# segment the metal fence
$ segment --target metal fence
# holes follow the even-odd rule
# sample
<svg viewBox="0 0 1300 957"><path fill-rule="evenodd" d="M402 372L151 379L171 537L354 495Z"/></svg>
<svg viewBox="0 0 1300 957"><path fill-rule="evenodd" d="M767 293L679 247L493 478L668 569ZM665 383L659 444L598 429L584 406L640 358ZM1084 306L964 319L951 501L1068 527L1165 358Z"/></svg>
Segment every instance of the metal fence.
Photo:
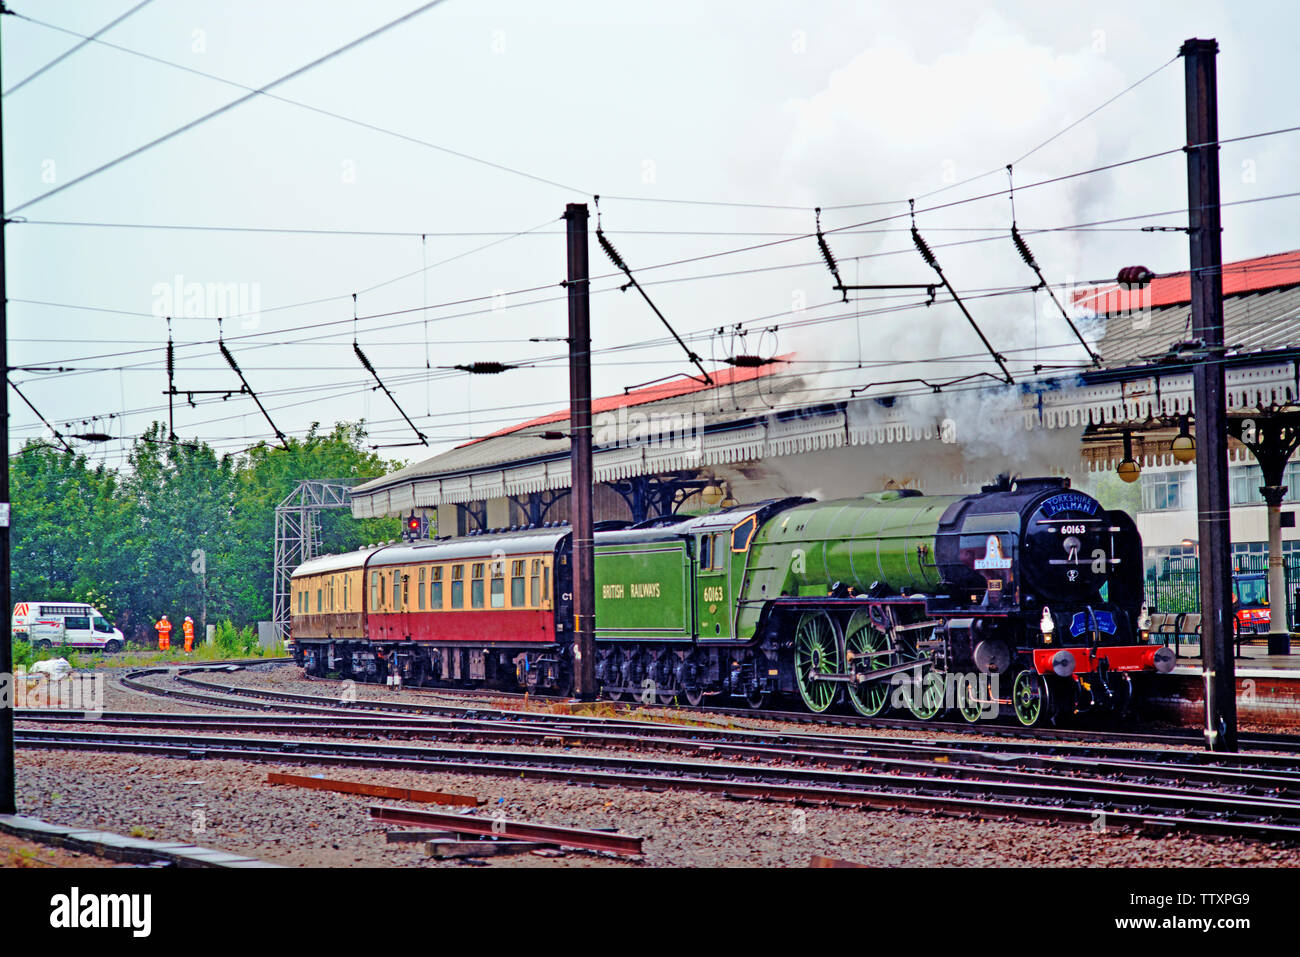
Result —
<svg viewBox="0 0 1300 957"><path fill-rule="evenodd" d="M1145 581L1145 598L1150 611L1168 613L1200 613L1199 570L1197 559L1182 559L1177 567L1147 567ZM1300 623L1297 612L1300 587L1300 553L1285 555L1286 602L1288 629L1294 631ZM1267 555L1246 555L1234 558L1233 566L1236 571L1246 573L1257 572L1267 574ZM1275 604L1275 597L1270 595L1270 605Z"/></svg>

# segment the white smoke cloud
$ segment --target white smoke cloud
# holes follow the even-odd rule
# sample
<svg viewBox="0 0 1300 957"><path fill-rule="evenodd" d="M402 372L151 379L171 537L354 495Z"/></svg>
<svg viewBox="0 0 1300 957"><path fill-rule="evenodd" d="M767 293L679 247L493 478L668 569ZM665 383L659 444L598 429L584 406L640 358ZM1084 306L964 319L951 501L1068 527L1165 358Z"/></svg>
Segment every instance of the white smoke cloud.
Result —
<svg viewBox="0 0 1300 957"><path fill-rule="evenodd" d="M1007 20L989 13L967 34L938 54L886 32L828 78L823 90L785 105L794 126L780 165L783 180L804 184L809 206L826 196L875 200L917 196L919 209L1007 187L1006 165L1132 82L1081 34L1075 49L1058 49L1029 39ZM901 421L936 434L933 440L867 445L838 451L829 470L808 476L798 461L771 460L768 474L789 493L850 494L894 482L936 492L969 488L1005 471L1023 475L1079 473L1079 431L1025 429L1023 391L985 376L934 392L933 385L1000 370L963 314L940 287L933 305L802 330L784 343L829 366L809 386L840 396L857 387L861 398L849 404L858 426ZM980 299L982 289L1033 285L1038 281L1010 241L1011 203L1003 196L918 215L916 224L994 350L1004 356L1018 383L1038 375L1067 374L1087 356L1053 302L1042 292ZM1032 233L1033 228L1081 223L1113 213L1108 204L1129 201L1132 185L1120 176L1025 190L1037 180L1130 156L1145 118L1120 106L1068 132L1015 166L1016 220L1050 283L1075 282L1089 233ZM937 278L913 246L906 217L865 227L898 231L868 235L828 234L846 284L937 282ZM825 229L908 211L906 204L822 212ZM1075 320L1092 347L1101 334L1101 323ZM904 300L864 301L881 293L865 292L862 312ZM893 393L909 393L888 409L872 400ZM998 172L965 185L952 185L990 170ZM992 240L944 248L945 244L986 237ZM1057 296L1073 315L1068 292Z"/></svg>

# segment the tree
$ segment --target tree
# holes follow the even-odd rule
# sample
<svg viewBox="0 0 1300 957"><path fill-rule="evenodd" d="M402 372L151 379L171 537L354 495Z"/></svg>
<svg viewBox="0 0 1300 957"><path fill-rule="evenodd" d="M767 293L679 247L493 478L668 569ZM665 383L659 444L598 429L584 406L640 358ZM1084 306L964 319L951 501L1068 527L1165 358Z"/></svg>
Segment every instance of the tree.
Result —
<svg viewBox="0 0 1300 957"><path fill-rule="evenodd" d="M240 598L252 618L270 618L273 583L275 507L293 491L300 480L311 479L341 480L357 484L400 467L401 463L386 461L365 447L366 434L363 423L337 423L331 431L321 435L319 423L314 423L303 439L290 438L287 449L261 444L250 450L239 474L239 490L234 523L238 539L245 550L246 565L240 586ZM400 520L392 518L355 520L346 509L330 509L318 514L322 548L327 553L348 551L371 542L386 540L400 536Z"/></svg>
<svg viewBox="0 0 1300 957"><path fill-rule="evenodd" d="M116 473L102 465L91 468L85 456L30 440L9 462L12 503L12 585L15 601L63 600L95 604L104 614L114 617L126 607L131 584L119 561L124 549L128 549L133 523L128 504L121 494Z"/></svg>
<svg viewBox="0 0 1300 957"><path fill-rule="evenodd" d="M175 622L189 614L203 624L208 618L238 615L236 584L242 573L241 549L231 525L236 503L238 464L232 455L218 457L211 447L199 442L170 442L161 423L154 423L133 446L128 458L129 472L121 484L135 519L135 539L130 554L134 585L129 609L136 634L144 633L161 614L168 613Z"/></svg>
<svg viewBox="0 0 1300 957"><path fill-rule="evenodd" d="M162 423L153 423L132 447L120 473L100 465L92 470L84 455L64 452L42 443L29 443L11 462L15 599L85 601L96 605L127 634L151 640L154 622L165 612L177 623L190 614L201 628L207 621L228 618L239 627L271 616L275 507L304 479L338 479L357 483L399 467L366 449L362 423L340 423L324 435L315 423L303 439L290 439L287 449L258 445L242 456L220 455L199 440L171 442ZM357 521L344 509L321 512L321 542L326 551L348 551L366 543L398 537L401 520L392 518Z"/></svg>

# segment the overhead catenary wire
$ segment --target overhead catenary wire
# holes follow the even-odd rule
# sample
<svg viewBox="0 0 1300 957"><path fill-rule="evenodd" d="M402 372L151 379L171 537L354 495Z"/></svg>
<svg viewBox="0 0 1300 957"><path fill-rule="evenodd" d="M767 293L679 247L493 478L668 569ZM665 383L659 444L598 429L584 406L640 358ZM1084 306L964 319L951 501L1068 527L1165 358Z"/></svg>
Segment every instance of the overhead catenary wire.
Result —
<svg viewBox="0 0 1300 957"><path fill-rule="evenodd" d="M419 7L303 65L252 91L123 154L34 197L5 212L7 218L20 211L43 201L150 150L298 77L441 4L445 0L428 0ZM32 19L20 14L14 14L23 19Z"/></svg>
<svg viewBox="0 0 1300 957"><path fill-rule="evenodd" d="M674 261L641 267L641 272L715 258L735 253L751 251L802 239L811 238L813 234L799 233L771 242L737 248ZM1049 232L1092 227L1109 224L1178 215L1186 215L1187 209L1183 208L1100 220L1088 223L1054 227L1045 227L1023 231L1025 235L1043 232ZM504 292L495 292L491 295L454 300L429 306L425 305L412 310L401 310L364 317L362 319L382 318L407 312L466 304L501 297L518 295L550 288L554 284L548 283ZM135 316L143 318L155 318L154 314L86 305L85 304L56 303L43 300L10 298L9 302L102 312L118 315ZM305 307L333 301L344 298L345 294L314 299L303 302L286 304L262 309L262 313ZM1222 203L1223 207L1233 206L1300 197L1300 192L1289 192ZM314 329L324 325L332 325L336 323L317 323L280 330L247 334L230 338L235 339L256 338L304 329ZM859 258L873 258L902 254L905 250L897 250L868 254ZM1005 189L960 201L956 204L1005 194ZM1270 135L1280 132L1288 132L1298 128L1289 128L1237 138L1239 139ZM833 228L830 232L841 233L851 231L855 226ZM609 278L618 274L612 273L601 276L592 277L594 281ZM943 248L960 243L934 244L933 248ZM1053 181L1093 171L1083 171L1076 174L1069 174L1065 177L1057 177ZM981 238L964 242L985 242L990 238ZM123 353L116 353L86 358L97 358L108 357ZM1179 150L1174 150L1159 154L1151 154L1163 156ZM867 225L883 220L875 220L861 225ZM1146 157L1142 157L1128 162L1136 162ZM725 273L717 275L732 275L736 273ZM227 318L242 318L236 315ZM945 208L955 204L944 204ZM941 207L930 207L931 211ZM683 281L679 279L666 281ZM887 217L893 219L898 217Z"/></svg>
<svg viewBox="0 0 1300 957"><path fill-rule="evenodd" d="M478 164L568 191L587 194L587 192L529 172L454 149L278 94L268 92L269 88L254 88L218 75L98 38L98 34L91 36L25 15L19 15L21 19L39 26L80 38L83 44L92 42L120 52L233 87L260 94L271 99L411 143L425 147ZM408 15L407 19L423 12L423 8Z"/></svg>
<svg viewBox="0 0 1300 957"><path fill-rule="evenodd" d="M102 27L93 34L82 36L80 42L76 44L19 81L2 94L5 98L17 91L107 32L149 4L153 0L140 0L142 1Z"/></svg>

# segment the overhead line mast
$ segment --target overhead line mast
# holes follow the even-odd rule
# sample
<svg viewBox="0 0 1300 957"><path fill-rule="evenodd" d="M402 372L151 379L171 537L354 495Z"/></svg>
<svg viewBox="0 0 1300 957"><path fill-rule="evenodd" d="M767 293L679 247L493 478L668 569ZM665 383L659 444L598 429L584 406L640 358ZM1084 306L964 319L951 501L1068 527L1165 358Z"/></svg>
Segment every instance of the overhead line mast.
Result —
<svg viewBox="0 0 1300 957"><path fill-rule="evenodd" d="M9 420L8 387L0 389L0 441L6 453L0 466L0 613L8 617L12 610L10 570L10 543ZM14 710L11 702L0 701L0 814L16 814L14 746L13 742ZM0 368L4 369L7 383L9 369L7 353L7 294L5 260L5 234L9 219L4 216L3 135L3 99L0 97ZM4 628L4 640L0 642L0 683L7 683L6 696L14 695L11 628ZM0 0L0 17L11 12Z"/></svg>

